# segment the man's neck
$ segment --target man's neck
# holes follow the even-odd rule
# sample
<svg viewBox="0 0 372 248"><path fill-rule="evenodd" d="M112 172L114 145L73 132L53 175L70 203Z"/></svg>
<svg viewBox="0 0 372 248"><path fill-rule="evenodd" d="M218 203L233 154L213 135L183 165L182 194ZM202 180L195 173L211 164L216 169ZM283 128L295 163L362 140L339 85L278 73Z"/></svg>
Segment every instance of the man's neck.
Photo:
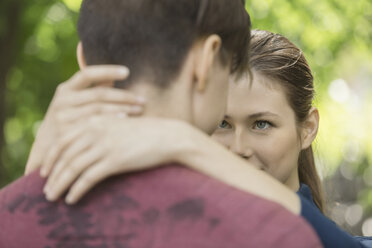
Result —
<svg viewBox="0 0 372 248"><path fill-rule="evenodd" d="M146 99L145 109L143 115L150 117L158 117L176 119L183 120L187 122L191 122L192 110L191 111L190 99L189 94L185 91L188 89L183 89L182 85L176 83L172 84L166 89L161 89L154 86L149 83L144 82L138 83L138 82L133 84L133 86L129 88L129 91L133 93Z"/></svg>

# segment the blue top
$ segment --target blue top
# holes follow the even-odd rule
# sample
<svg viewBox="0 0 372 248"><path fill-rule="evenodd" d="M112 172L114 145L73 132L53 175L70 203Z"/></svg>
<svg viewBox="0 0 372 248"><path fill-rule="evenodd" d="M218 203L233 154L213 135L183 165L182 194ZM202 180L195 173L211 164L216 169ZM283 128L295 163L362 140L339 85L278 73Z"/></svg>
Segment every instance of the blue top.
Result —
<svg viewBox="0 0 372 248"><path fill-rule="evenodd" d="M317 233L322 243L325 248L344 248L354 248L352 247L365 248L372 247L372 239L367 237L354 237L349 234L341 229L332 221L322 214L321 212L315 204L313 200L311 192L308 186L302 183L299 190L297 193L300 198L301 202L301 216L305 218L311 225Z"/></svg>

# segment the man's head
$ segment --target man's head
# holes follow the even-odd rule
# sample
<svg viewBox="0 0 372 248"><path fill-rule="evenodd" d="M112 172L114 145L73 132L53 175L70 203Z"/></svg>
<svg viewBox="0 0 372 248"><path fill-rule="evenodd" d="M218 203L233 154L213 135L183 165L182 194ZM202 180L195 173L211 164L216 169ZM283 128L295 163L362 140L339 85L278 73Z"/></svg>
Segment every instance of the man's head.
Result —
<svg viewBox="0 0 372 248"><path fill-rule="evenodd" d="M191 121L199 127L209 132L212 125L209 120L200 122L200 118L205 117L206 112L211 112L211 119L215 118L223 112L226 104L227 88L227 73L242 70L247 62L247 51L250 35L250 20L241 0L104 0L83 0L78 27L79 35L83 45L83 52L86 64L90 65L99 64L119 64L128 66L131 72L130 78L121 84L121 87L131 87L138 82L146 81L162 90L173 88L176 81L194 81L200 95L192 94L190 103ZM225 82L213 86L215 80ZM218 99L219 103L213 106ZM218 125L213 121L213 126Z"/></svg>

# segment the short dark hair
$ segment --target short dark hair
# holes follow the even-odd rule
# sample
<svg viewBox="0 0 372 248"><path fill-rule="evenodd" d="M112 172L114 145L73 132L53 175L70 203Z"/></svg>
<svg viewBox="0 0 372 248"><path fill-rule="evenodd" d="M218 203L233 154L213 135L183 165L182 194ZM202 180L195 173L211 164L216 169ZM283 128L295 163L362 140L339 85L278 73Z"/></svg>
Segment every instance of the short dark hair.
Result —
<svg viewBox="0 0 372 248"><path fill-rule="evenodd" d="M131 72L128 83L144 78L149 79L161 87L166 87L171 80L178 75L187 53L195 41L212 34L217 34L222 38L221 62L225 63L232 57L232 72L245 70L248 60L248 48L250 36L250 19L242 0L102 0L84 0L81 7L78 25L78 33L83 44L85 60L88 65L105 64L119 64L128 66Z"/></svg>

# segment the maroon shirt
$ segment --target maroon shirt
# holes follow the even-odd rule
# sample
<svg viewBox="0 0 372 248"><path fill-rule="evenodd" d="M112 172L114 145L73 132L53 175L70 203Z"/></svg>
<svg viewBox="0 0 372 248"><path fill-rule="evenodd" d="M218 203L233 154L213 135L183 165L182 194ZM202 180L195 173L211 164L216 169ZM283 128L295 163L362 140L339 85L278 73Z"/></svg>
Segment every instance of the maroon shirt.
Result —
<svg viewBox="0 0 372 248"><path fill-rule="evenodd" d="M230 187L206 176L179 166L168 166L149 171L111 178L96 187L77 204L71 207L64 204L63 199L56 203L47 202L42 192L45 181L39 177L37 172L22 178L0 191L0 248L50 248L54 247L73 248L121 247L126 248L260 248L272 247L279 248L305 248L322 247L315 233L302 218L292 214L279 205Z"/></svg>

